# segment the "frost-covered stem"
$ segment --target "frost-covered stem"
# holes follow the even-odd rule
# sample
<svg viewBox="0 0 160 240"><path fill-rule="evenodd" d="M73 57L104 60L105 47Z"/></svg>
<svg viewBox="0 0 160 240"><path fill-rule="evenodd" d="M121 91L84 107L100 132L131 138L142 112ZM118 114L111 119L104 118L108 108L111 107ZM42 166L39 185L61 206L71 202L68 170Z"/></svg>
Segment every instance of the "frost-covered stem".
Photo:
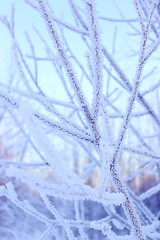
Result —
<svg viewBox="0 0 160 240"><path fill-rule="evenodd" d="M150 146L147 144L146 143L140 135L139 133L131 123L130 127L134 134L139 140L143 146L144 146L149 150L151 151L152 150ZM117 112L120 113L120 112L117 107L113 106L107 99L105 99L112 109ZM123 117L124 119L124 116Z"/></svg>
<svg viewBox="0 0 160 240"><path fill-rule="evenodd" d="M125 197L125 201L124 206L127 214L127 218L128 218L131 225L131 227L135 236L137 240L145 240L145 239L141 226L137 213L135 211L133 204L129 195L128 191L125 186L121 179L119 174L118 173L115 165L110 165L110 170L112 177L114 185L117 191L123 193Z"/></svg>
<svg viewBox="0 0 160 240"><path fill-rule="evenodd" d="M147 198L151 197L154 193L155 194L160 191L160 183L155 186L151 188L144 193L143 192L140 196L140 200L143 201Z"/></svg>
<svg viewBox="0 0 160 240"><path fill-rule="evenodd" d="M34 112L33 115L35 117L49 127L52 127L50 128L60 131L58 132L62 132L68 135L77 138L75 139L80 139L84 141L90 142L91 143L95 143L94 139L90 139L90 136L89 138L84 135L79 134L79 133L74 131L70 129L65 128L61 123L55 122L54 121L49 119L45 116L41 114L37 113ZM10 106L14 107L18 109L19 108L19 104L13 99L12 99L5 94L0 92L0 98L6 103Z"/></svg>
<svg viewBox="0 0 160 240"><path fill-rule="evenodd" d="M55 236L56 240L60 240L59 239L55 231L55 225L57 224L54 223L52 224L50 224L47 228L37 240L45 240L51 231L52 231L53 235Z"/></svg>
<svg viewBox="0 0 160 240"><path fill-rule="evenodd" d="M91 51L92 53L93 79L94 96L93 103L93 118L96 124L97 121L100 108L100 105L102 101L102 49L100 36L98 23L98 19L95 8L95 1L88 1L90 0L86 1L89 18L89 34L91 41L91 46L92 44Z"/></svg>
<svg viewBox="0 0 160 240"><path fill-rule="evenodd" d="M36 57L35 52L35 50L31 40L28 34L27 33L26 31L25 36L26 34L26 38L30 46L33 58L35 71L35 75L34 79L37 86L39 87L38 84L38 69Z"/></svg>
<svg viewBox="0 0 160 240"><path fill-rule="evenodd" d="M19 55L21 59L21 61L25 67L25 68L33 82L36 83L36 81L36 80L33 75L31 71L26 62L21 50L18 43L14 37L13 40L13 48L16 48L17 53L15 54L19 54ZM42 92L40 88L37 89L41 92ZM37 86L35 83L36 88Z"/></svg>
<svg viewBox="0 0 160 240"><path fill-rule="evenodd" d="M125 75L114 60L112 56L110 55L106 49L106 48L103 47L103 51L104 55L111 63L114 69L125 84L130 92L132 89L132 88L129 82L129 81ZM159 119L153 110L148 104L145 99L144 99L142 95L138 94L138 99L141 103L146 109L150 114L158 125L160 126L160 121ZM72 2L74 1L69 0L69 1L71 4L72 9L75 14L83 27L84 27L85 30L89 30L88 29L86 25L77 11L74 3ZM126 21L125 18L124 21ZM137 19L136 20L137 22Z"/></svg>
<svg viewBox="0 0 160 240"><path fill-rule="evenodd" d="M133 110L134 104L137 96L140 83L140 80L142 73L145 61L144 60L145 53L146 49L146 47L148 36L148 29L147 27L147 32L144 32L146 33L142 35L142 44L140 56L138 69L137 70L135 78L135 83L131 94L129 103L127 109L127 113L126 115L121 129L119 138L117 143L117 147L116 147L114 152L113 157L111 164L115 165L118 159L121 146L123 142L124 137L130 121L132 112Z"/></svg>
<svg viewBox="0 0 160 240"><path fill-rule="evenodd" d="M8 97L5 93L0 91L0 96L1 100L8 104L8 105L13 107L18 108L19 106L15 100Z"/></svg>
<svg viewBox="0 0 160 240"><path fill-rule="evenodd" d="M70 120L66 119L66 117L57 111L54 106L50 104L46 104L46 101L38 95L35 94L29 84L29 83L26 78L24 73L20 62L17 53L17 46L16 42L15 42L13 50L14 52L15 58L19 72L24 82L32 97L36 100L49 111L55 114L59 119L60 120L70 127L70 130L65 131L67 132L71 132L75 130L77 131L77 135L76 133L75 136L78 135L80 136L81 135L81 133L85 135L88 135L89 138L91 134L85 133L85 131L78 126L71 122ZM63 127L61 128L59 124L53 124L56 128L60 130L65 129L65 126L63 129ZM78 133L80 130L80 133L81 131L80 135ZM72 133L70 134L72 135ZM73 134L74 135L74 132Z"/></svg>
<svg viewBox="0 0 160 240"><path fill-rule="evenodd" d="M79 13L75 5L73 0L68 0L73 12L75 17L77 18L75 19L78 19L80 23L85 30L88 30L87 26L82 17Z"/></svg>
<svg viewBox="0 0 160 240"><path fill-rule="evenodd" d="M148 223L152 223L153 221L157 220L157 219L153 213L149 210L145 204L142 204L144 203L140 201L139 197L136 196L134 192L130 189L129 188L129 193L132 198L132 199L134 202L135 204L136 202L137 210L138 208L141 213L141 215L145 216L145 221L146 219Z"/></svg>
<svg viewBox="0 0 160 240"><path fill-rule="evenodd" d="M117 190L125 195L125 201L124 205L126 210L128 214L127 215L131 221L132 230L134 231L135 235L135 237L139 240L143 240L145 239L143 234L139 220L137 215L135 211L127 190L120 179L120 177L117 171L116 167L119 157L121 149L121 146L123 142L126 131L127 131L134 105L137 96L140 83L140 80L145 61L144 62L144 58L148 36L148 30L149 26L147 23L147 27L145 30L145 35L143 32L142 37L142 45L140 55L139 64L135 78L135 83L133 88L132 91L129 103L127 109L127 113L121 128L120 135L117 144L114 151L112 161L111 159L110 169L113 180L114 185ZM151 22L151 20L148 21Z"/></svg>
<svg viewBox="0 0 160 240"><path fill-rule="evenodd" d="M65 230L69 240L75 240L75 239L74 235L71 229L70 228L68 221L63 218L58 212L54 206L55 205L52 205L48 197L43 194L41 194L41 198L42 198L46 206L55 217L58 221L62 227L64 227Z"/></svg>
<svg viewBox="0 0 160 240"><path fill-rule="evenodd" d="M69 45L66 38L65 37L63 33L62 29L59 30L61 30L61 34L63 39L63 41L65 44L67 48L67 50L70 54L70 58L74 59L74 60L77 64L86 78L87 78L90 83L91 81L89 77L88 74L81 63L80 62L74 54L70 47L69 46Z"/></svg>
<svg viewBox="0 0 160 240"><path fill-rule="evenodd" d="M3 185L3 189L5 189L5 191L3 195L0 194L0 196L5 196L14 204L19 208L23 210L25 212L33 217L34 217L40 221L47 225L47 224L52 221L51 220L43 214L39 212L27 201L23 200L24 201L19 200L12 183L10 182L8 182L5 186L5 188Z"/></svg>
<svg viewBox="0 0 160 240"><path fill-rule="evenodd" d="M45 96L40 96L40 95L34 92L34 95L34 96L32 94L32 96L23 91L19 90L15 89L17 88L11 87L8 85L7 86L1 83L0 84L3 88L4 89L9 90L15 93L19 93L18 94L29 99L32 99L36 101L37 99L37 102L39 97L41 100L42 101L46 104L54 104L62 106L76 110L80 110L74 103L61 101L62 100L56 100L52 98L50 98L46 96L44 97ZM33 97L36 96L36 99L35 98L35 97Z"/></svg>
<svg viewBox="0 0 160 240"><path fill-rule="evenodd" d="M125 17L120 8L117 1L115 0L113 0L115 7L116 7L119 14L122 18L123 19L125 19ZM127 22L127 23L136 33L140 34L140 32L131 22Z"/></svg>
<svg viewBox="0 0 160 240"><path fill-rule="evenodd" d="M83 93L81 88L78 82L76 74L75 74L70 61L67 56L64 49L56 30L52 20L48 12L43 0L38 0L38 2L40 6L42 14L52 39L57 50L61 60L63 64L69 79L74 89L78 99L88 121L91 122L91 117L90 112L87 105L86 101L85 101Z"/></svg>
<svg viewBox="0 0 160 240"><path fill-rule="evenodd" d="M102 16L100 16L99 19L111 22L127 23L128 22L136 22L139 20L137 19L120 19L116 18L118 19L114 18L110 18Z"/></svg>
<svg viewBox="0 0 160 240"><path fill-rule="evenodd" d="M138 14L140 25L142 30L142 34L145 35L145 23L144 25L143 15L139 5L140 5L139 1L135 1L135 6Z"/></svg>
<svg viewBox="0 0 160 240"><path fill-rule="evenodd" d="M73 26L68 23L64 22L60 19L54 16L54 18L53 18L55 22L56 22L66 28L72 31L80 34L87 35L88 33L88 32L77 28Z"/></svg>
<svg viewBox="0 0 160 240"><path fill-rule="evenodd" d="M146 151L146 150L144 151L140 148L134 148L123 145L121 148L122 150L128 152L133 153L137 155L137 154L140 155L147 157L152 157L150 158L155 159L154 162L157 162L155 161L159 162L160 158L160 156L157 155L152 152ZM111 146L116 146L116 144L112 144Z"/></svg>
<svg viewBox="0 0 160 240"><path fill-rule="evenodd" d="M128 87L125 89L128 89L128 92L132 91L132 87L127 77L126 76L117 64L113 58L109 53L106 48L102 47L104 48L102 50L104 55L112 65L114 69L118 75L122 80L124 82L126 87ZM139 102L143 105L153 118L157 125L160 126L160 121L156 114L146 101L140 93L138 93L138 98Z"/></svg>
<svg viewBox="0 0 160 240"><path fill-rule="evenodd" d="M157 8L157 6L159 2L159 0L154 0L153 5L149 14L148 20L147 21L147 25L145 31L146 31L146 35L148 35L149 28L151 24L152 18L156 8Z"/></svg>
<svg viewBox="0 0 160 240"><path fill-rule="evenodd" d="M144 58L145 63L146 62L152 54L152 53L156 51L160 44L160 38L158 38L158 39L155 43L151 50L148 52Z"/></svg>
<svg viewBox="0 0 160 240"><path fill-rule="evenodd" d="M72 31L80 34L87 35L88 33L88 32L84 30L84 31L78 28L73 26L69 23L67 23L58 18L54 16L52 9L49 3L47 2L48 5L50 9L53 16L52 16L54 21L58 23L60 25L66 28L67 29L71 30ZM72 1L73 0L69 0L69 4L71 5L72 9L72 11L75 13L75 11L78 13L77 10ZM73 10L74 6L75 8L76 9L73 11Z"/></svg>
<svg viewBox="0 0 160 240"><path fill-rule="evenodd" d="M120 149L121 151L121 146L123 142L125 134L129 124L131 117L132 112L136 98L140 82L140 80L139 82L140 78L142 69L142 67L140 63L140 67L139 69L137 78L134 89L133 90L131 95L130 100L127 111L127 113L124 120L121 130L120 135L118 140L117 145L114 152L112 162L111 160L111 165L115 165L117 163L119 155Z"/></svg>
<svg viewBox="0 0 160 240"><path fill-rule="evenodd" d="M79 134L79 133L72 130L68 129L61 124L62 123L55 122L43 115L39 113L34 113L34 116L44 124L51 128L60 131L58 132L62 132L68 135L87 142L94 143L94 140L89 137L88 137L84 135Z"/></svg>
<svg viewBox="0 0 160 240"><path fill-rule="evenodd" d="M154 165L155 165L156 161L150 161L146 163L142 166L135 172L130 175L126 180L126 182L128 182L132 181L135 177L143 172L145 172L143 171L150 167Z"/></svg>
<svg viewBox="0 0 160 240"><path fill-rule="evenodd" d="M63 75L62 67L58 61L57 56L55 57L54 53L53 52L46 41L42 36L38 30L34 28L34 30L44 45L46 49L46 51L49 56L52 55L51 60L52 64L58 75L60 79L61 80L67 94L72 101L73 101L72 97L67 85ZM57 67L55 63L56 62L53 62L52 58L57 62Z"/></svg>
<svg viewBox="0 0 160 240"><path fill-rule="evenodd" d="M141 6L146 18L148 17L148 10L150 10L150 5L151 3L147 1L141 0L140 1ZM153 23L151 25L151 29L152 29L154 33L157 38L159 37L159 35L156 28L155 27Z"/></svg>
<svg viewBox="0 0 160 240"><path fill-rule="evenodd" d="M27 163L20 161L18 162L17 160L16 162L12 160L1 159L0 157L0 165L10 165L8 166L12 165L20 167L24 167L28 168L29 167L34 167L32 168L36 167L35 168L39 167L43 167L47 165L48 164L42 163Z"/></svg>
<svg viewBox="0 0 160 240"><path fill-rule="evenodd" d="M48 12L43 0L38 0L43 16L52 39L59 54L61 60L63 64L69 79L70 79L71 85L72 85L78 99L81 107L89 124L91 127L95 137L96 141L96 145L99 145L100 136L96 125L91 116L87 103L85 99L81 88L77 79L77 77L72 67L71 63L66 54L62 44L56 31L55 27L51 18Z"/></svg>
<svg viewBox="0 0 160 240"><path fill-rule="evenodd" d="M36 76L35 74L35 77L34 77L29 67L26 62L22 52L18 43L15 38L12 38L13 42L13 51L17 66L21 76L23 77L25 74L24 75L22 68L22 64L20 63L23 63L23 65L28 73L34 84L38 90L40 94L44 96L44 94L40 87L39 87ZM32 92L32 90L30 86L28 81L27 80L23 78L25 84L29 92ZM33 52L34 50L34 49L32 45L31 40L30 41L29 36L26 35L27 39L32 50ZM20 56L20 60L19 61L18 55Z"/></svg>

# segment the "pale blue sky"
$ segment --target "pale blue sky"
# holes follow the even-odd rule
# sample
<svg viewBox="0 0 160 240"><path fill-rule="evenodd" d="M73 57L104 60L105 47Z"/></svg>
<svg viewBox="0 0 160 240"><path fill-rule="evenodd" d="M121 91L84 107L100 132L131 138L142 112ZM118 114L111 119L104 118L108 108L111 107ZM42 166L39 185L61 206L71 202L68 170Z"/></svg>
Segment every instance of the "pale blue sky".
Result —
<svg viewBox="0 0 160 240"><path fill-rule="evenodd" d="M117 27L117 34L115 48L116 51L115 58L120 66L131 82L134 78L138 62L138 54L134 55L139 49L140 36L136 37L127 35L130 33L134 33L133 29L129 27L126 23L116 23L99 20L100 25L102 32L101 36L103 44L109 51L112 55L112 48L115 28ZM37 37L32 28L32 24L39 30L53 49L54 48L46 29L45 25L39 14L29 6L25 4L23 0L8 0L4 1L0 1L0 16L5 15L10 16L12 1L15 5L15 13L16 37L25 56L28 52L28 44L23 33L27 31L31 38L34 44L37 57L44 57L45 55L44 46ZM55 73L51 64L42 62L38 64L39 68L39 83L44 89L48 96L61 100L65 97L61 82ZM0 42L1 40L0 49L0 76L1 82L7 82L10 74L11 51L10 37L5 27L0 22ZM114 0L96 0L98 15L110 18L121 18L114 4ZM62 18L69 23L73 25L73 18L70 14L70 10L66 0L51 0L53 9L55 15ZM69 43L73 50L85 67L86 67L86 62L84 56L85 52L82 43L75 33L68 31L66 36ZM132 19L137 17L132 0L115 0L118 4L126 19ZM155 73L153 77L148 79L142 83L143 91L149 86L152 86L159 78L159 70L157 70L157 76ZM122 112L125 112L125 108L127 103L126 96L122 92L121 97L116 103L121 107ZM151 66L158 66L158 62L152 61L145 68L145 74L152 70ZM33 65L33 62L27 59L27 61L32 69ZM79 6L82 6L82 0L75 0L76 3L80 3ZM89 88L85 87L86 95L89 93ZM115 81L111 79L111 80L116 88ZM104 75L104 81L108 78ZM151 98L152 102L154 103L154 98ZM80 77L77 71L77 73L80 81ZM146 127L148 130L148 123ZM118 90L120 93L121 89Z"/></svg>
<svg viewBox="0 0 160 240"><path fill-rule="evenodd" d="M15 7L15 27L16 37L18 40L21 47L26 54L28 50L28 44L24 36L24 32L27 31L35 45L35 49L38 56L42 57L44 54L43 46L37 37L32 28L33 24L37 28L38 28L42 35L52 44L46 30L45 25L39 14L21 0L16 0L10 1L0 1L0 16L7 15L9 18L11 11L11 3L14 3ZM102 31L101 37L104 44L112 54L112 48L115 28L117 27L116 50L116 57L119 61L120 65L132 77L135 70L132 66L132 58L129 58L126 65L126 55L130 52L129 48L132 48L134 50L137 43L131 37L129 38L126 34L126 32L133 32L128 25L124 23L115 23L99 20ZM0 75L2 81L5 81L9 72L8 68L10 63L10 37L5 27L0 22L0 34L1 38L0 53L0 62L1 66ZM121 18L115 5L113 0L96 0L97 7L97 11L99 16L103 16L111 18ZM68 5L67 0L54 0L50 1L54 11L55 15L62 18L68 22L73 25L73 18L70 13L70 9ZM118 0L117 2L126 19L137 18L132 0ZM83 47L83 43L78 42L77 36L69 31L67 37L69 42L73 49L80 58L84 56ZM50 90L52 85L48 79L44 80L46 77L46 73L49 75L53 75L53 70L49 66L45 64L41 64L39 77L41 78L40 81L45 81L45 85L46 89ZM83 6L82 0L74 1L80 5L78 6ZM60 87L60 83L56 85L56 88Z"/></svg>

